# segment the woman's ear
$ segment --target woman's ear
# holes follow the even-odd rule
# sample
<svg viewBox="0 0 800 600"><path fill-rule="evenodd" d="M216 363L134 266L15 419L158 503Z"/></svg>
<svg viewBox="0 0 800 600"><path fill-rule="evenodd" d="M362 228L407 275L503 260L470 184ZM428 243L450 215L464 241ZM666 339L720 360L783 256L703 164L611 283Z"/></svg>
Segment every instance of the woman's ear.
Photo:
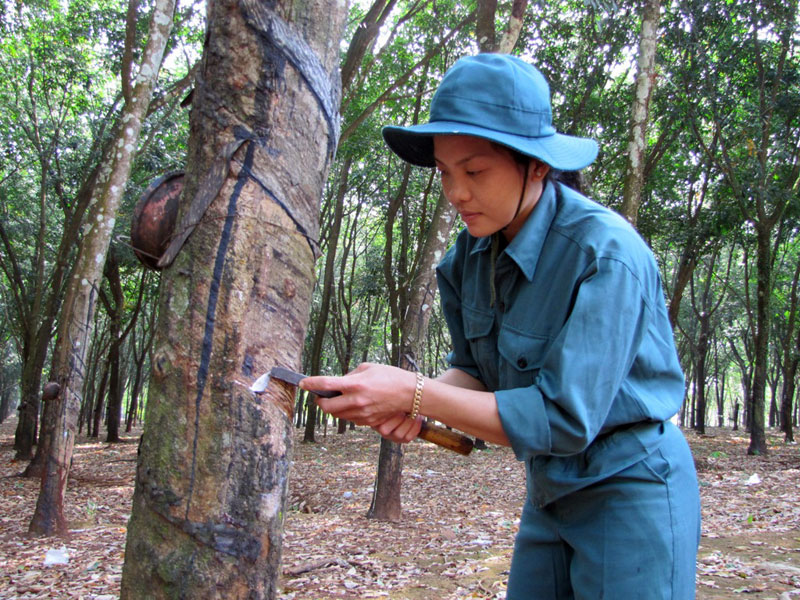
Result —
<svg viewBox="0 0 800 600"><path fill-rule="evenodd" d="M536 159L531 159L530 167L529 169L530 177L532 181L540 181L544 179L550 169L549 165L543 162Z"/></svg>

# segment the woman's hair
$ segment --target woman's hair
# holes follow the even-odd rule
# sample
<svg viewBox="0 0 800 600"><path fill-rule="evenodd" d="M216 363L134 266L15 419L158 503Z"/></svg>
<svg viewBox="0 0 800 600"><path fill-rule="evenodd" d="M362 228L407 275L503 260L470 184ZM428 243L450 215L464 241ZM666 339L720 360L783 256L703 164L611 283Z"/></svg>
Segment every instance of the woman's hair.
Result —
<svg viewBox="0 0 800 600"><path fill-rule="evenodd" d="M549 175L552 175L555 181L559 182L572 189L580 193L583 193L583 177L581 171L555 171L551 169Z"/></svg>

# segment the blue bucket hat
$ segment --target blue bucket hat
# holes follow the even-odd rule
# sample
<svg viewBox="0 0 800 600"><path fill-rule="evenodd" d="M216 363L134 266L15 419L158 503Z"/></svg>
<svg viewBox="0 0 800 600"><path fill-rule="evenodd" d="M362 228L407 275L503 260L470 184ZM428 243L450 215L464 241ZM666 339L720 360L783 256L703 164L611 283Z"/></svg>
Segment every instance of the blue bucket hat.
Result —
<svg viewBox="0 0 800 600"><path fill-rule="evenodd" d="M597 156L598 146L594 140L558 134L552 124L549 86L543 75L533 66L514 56L499 54L481 54L459 59L445 74L431 102L429 123L407 127L387 126L382 129L384 140L393 152L411 164L427 167L435 166L433 154L433 135L468 135L487 139L513 149L523 154L540 160L555 169L563 171L579 170L591 164Z"/></svg>

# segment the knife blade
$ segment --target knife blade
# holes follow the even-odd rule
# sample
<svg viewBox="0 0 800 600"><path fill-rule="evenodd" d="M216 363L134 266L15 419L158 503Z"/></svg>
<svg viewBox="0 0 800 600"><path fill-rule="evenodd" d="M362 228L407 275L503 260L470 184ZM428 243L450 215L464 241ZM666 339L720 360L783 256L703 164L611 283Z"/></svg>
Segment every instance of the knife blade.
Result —
<svg viewBox="0 0 800 600"><path fill-rule="evenodd" d="M249 389L255 393L263 393L267 388L270 379L273 378L296 386L308 376L284 367L276 366L256 380ZM329 398L341 395L341 392L335 391L312 390L311 392L318 396Z"/></svg>

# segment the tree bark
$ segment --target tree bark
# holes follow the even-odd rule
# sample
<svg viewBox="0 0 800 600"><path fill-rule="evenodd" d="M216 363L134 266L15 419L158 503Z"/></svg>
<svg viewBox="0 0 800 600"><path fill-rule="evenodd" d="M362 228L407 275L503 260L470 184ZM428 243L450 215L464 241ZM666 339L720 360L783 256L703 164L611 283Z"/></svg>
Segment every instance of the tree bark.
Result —
<svg viewBox="0 0 800 600"><path fill-rule="evenodd" d="M118 260L114 252L110 250L107 257L104 271L113 300L113 304L102 290L99 296L109 316L110 344L107 360L109 370L107 410L106 414L107 432L106 443L115 443L120 441L119 432L122 402L121 352L122 344L130 329L123 333L122 326L124 299L120 277Z"/></svg>
<svg viewBox="0 0 800 600"><path fill-rule="evenodd" d="M15 460L30 460L34 458L33 449L37 439L37 425L39 417L39 406L40 402L39 389L41 385L42 373L42 367L44 363L44 356L38 354L34 356L23 357L23 364L20 385L21 392L18 410L19 416L15 436L14 446L16 451ZM23 352L24 356L30 353Z"/></svg>
<svg viewBox="0 0 800 600"><path fill-rule="evenodd" d="M477 4L476 19L476 36L480 52L496 52L495 33L495 14L497 6L497 0L478 0Z"/></svg>
<svg viewBox="0 0 800 600"><path fill-rule="evenodd" d="M324 0L300 5L242 0L222 0L209 3L204 54L194 93L186 179L178 222L193 212L195 194L215 194L177 258L163 274L153 366L123 570L121 598L274 598L277 590L291 448L294 388L273 381L260 397L249 391L249 384L275 365L299 367L313 287L319 203L337 141L339 90L338 54L345 6Z"/></svg>
<svg viewBox="0 0 800 600"><path fill-rule="evenodd" d="M143 119L147 110L173 23L174 0L158 0L154 7L149 36L132 96L123 109L115 151L109 163L102 166L86 232L79 248L77 264L65 295L54 354L52 378L61 388L53 441L47 458L36 509L29 527L30 533L46 535L66 533L67 525L63 513L63 505L86 369L85 361L92 329L99 285L118 207L126 185L135 154Z"/></svg>
<svg viewBox="0 0 800 600"><path fill-rule="evenodd" d="M780 409L780 418L781 430L784 434L784 441L787 443L794 443L792 412L792 408L797 387L796 383L797 377L800 352L800 331L798 331L797 336L794 353L792 357L788 359L784 369L784 377Z"/></svg>
<svg viewBox="0 0 800 600"><path fill-rule="evenodd" d="M407 308L407 316L403 322L401 334L401 356L410 357L415 361L419 361L422 354L421 350L425 339L437 289L435 273L437 265L442 259L446 250L457 212L453 206L440 193L422 249L420 262L417 267Z"/></svg>
<svg viewBox="0 0 800 600"><path fill-rule="evenodd" d="M796 387L796 377L800 360L800 327L795 326L800 308L800 262L798 262L793 275L790 294L788 316L786 320L788 325L786 334L781 341L781 346L783 357L782 375L783 381L780 408L780 427L785 437L785 442L790 443L794 441L792 418L792 408Z"/></svg>
<svg viewBox="0 0 800 600"><path fill-rule="evenodd" d="M644 179L647 122L649 117L649 103L655 83L655 62L657 35L660 17L660 0L645 0L642 14L638 61L631 117L626 171L621 212L635 227L637 221Z"/></svg>
<svg viewBox="0 0 800 600"><path fill-rule="evenodd" d="M402 488L402 474L404 451L402 444L395 443L385 438L381 438L377 471L371 504L367 513L367 518L385 521L400 521L402 514L401 492Z"/></svg>
<svg viewBox="0 0 800 600"><path fill-rule="evenodd" d="M37 452L32 461L28 465L22 475L23 477L34 478L41 478L44 470L45 458L48 454L56 421L57 401L60 389L57 383L50 382L44 386L42 396L42 404L43 408L39 431L39 441L37 445Z"/></svg>
<svg viewBox="0 0 800 600"><path fill-rule="evenodd" d="M107 359L102 362L102 372L99 384L95 393L93 404L87 404L87 408L88 412L91 416L88 428L87 428L89 437L98 439L105 400L106 392L110 376L110 370L111 364Z"/></svg>
<svg viewBox="0 0 800 600"><path fill-rule="evenodd" d="M696 267L695 251L692 238L688 242L683 249L679 260L676 274L673 280L672 292L670 298L668 313L669 320L673 330L677 327L678 321L683 294L693 275Z"/></svg>
<svg viewBox="0 0 800 600"><path fill-rule="evenodd" d="M757 291L756 326L754 338L754 360L752 387L750 431L750 443L747 451L748 455L767 455L767 450L765 423L765 411L767 376L767 366L769 346L769 329L770 325L769 314L770 297L772 292L771 285L772 270L771 265L771 227L764 227L764 222L760 222L755 224L758 250L756 259L757 263Z"/></svg>
<svg viewBox="0 0 800 600"><path fill-rule="evenodd" d="M695 407L693 427L699 434L705 434L706 414L706 408L707 404L706 395L706 369L708 353L710 329L710 315L701 315L699 320L700 330L697 343L696 354L695 379L696 383L694 402L695 400Z"/></svg>
<svg viewBox="0 0 800 600"><path fill-rule="evenodd" d="M721 305L726 295L726 286L729 276L733 258L733 253L728 254L727 268L723 279L716 268L720 251L716 247L708 258L702 284L702 289L698 299L693 281L691 288L692 302L696 322L699 329L694 352L694 369L696 384L696 417L693 428L701 434L705 434L707 403L707 376L709 353L713 335L712 318ZM721 283L716 291L717 299L713 298L712 289L715 283Z"/></svg>
<svg viewBox="0 0 800 600"><path fill-rule="evenodd" d="M717 408L717 427L720 428L724 427L725 420L724 417L726 383L727 377L726 375L727 371L720 368L717 344L715 344L714 357L714 374L715 382L715 397Z"/></svg>
<svg viewBox="0 0 800 600"><path fill-rule="evenodd" d="M513 0L510 16L497 48L497 52L507 54L512 52L518 40L523 24L524 15L527 5L527 0Z"/></svg>
<svg viewBox="0 0 800 600"><path fill-rule="evenodd" d="M502 32L496 32L496 24L497 0L479 0L476 12L476 36L480 52L511 53L517 42L522 28L524 14L528 0L513 0L508 21Z"/></svg>

